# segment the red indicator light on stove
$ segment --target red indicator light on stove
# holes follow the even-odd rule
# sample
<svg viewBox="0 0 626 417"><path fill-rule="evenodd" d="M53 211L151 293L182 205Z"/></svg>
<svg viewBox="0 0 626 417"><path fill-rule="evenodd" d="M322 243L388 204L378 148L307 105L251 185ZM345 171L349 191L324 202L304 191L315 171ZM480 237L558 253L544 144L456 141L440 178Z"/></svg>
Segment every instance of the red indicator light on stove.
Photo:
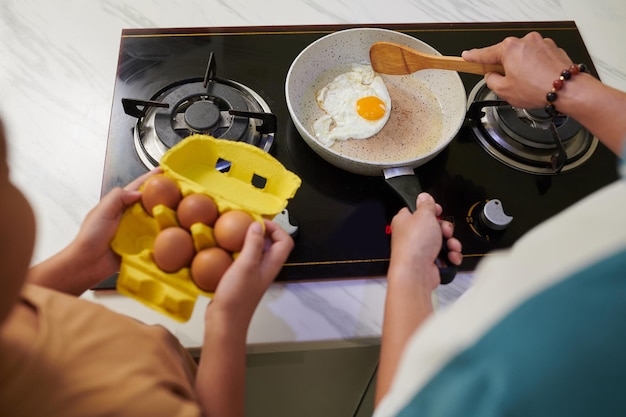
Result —
<svg viewBox="0 0 626 417"><path fill-rule="evenodd" d="M387 235L391 235L392 231L391 229L391 225L389 224L387 224L385 228L385 232ZM442 220L441 216L437 216L437 218L439 221Z"/></svg>

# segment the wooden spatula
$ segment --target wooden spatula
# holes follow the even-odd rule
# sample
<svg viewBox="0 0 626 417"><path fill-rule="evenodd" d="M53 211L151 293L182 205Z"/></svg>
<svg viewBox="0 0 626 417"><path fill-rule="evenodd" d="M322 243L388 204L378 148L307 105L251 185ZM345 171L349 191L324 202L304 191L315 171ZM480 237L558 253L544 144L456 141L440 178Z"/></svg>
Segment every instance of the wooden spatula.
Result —
<svg viewBox="0 0 626 417"><path fill-rule="evenodd" d="M502 65L498 64L482 64L464 61L461 57L442 56L432 55L417 51L406 46L390 42L377 42L372 45L370 49L370 61L374 71L384 74L395 75L403 75L410 74L423 69L441 69L482 75L488 72L496 72L504 75L504 69Z"/></svg>

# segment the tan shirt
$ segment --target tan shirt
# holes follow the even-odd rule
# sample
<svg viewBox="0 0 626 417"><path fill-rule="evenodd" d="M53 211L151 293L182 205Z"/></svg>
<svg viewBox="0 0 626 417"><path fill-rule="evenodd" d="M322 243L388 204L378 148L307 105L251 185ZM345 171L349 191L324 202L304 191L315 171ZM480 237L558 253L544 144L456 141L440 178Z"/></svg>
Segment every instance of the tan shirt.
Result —
<svg viewBox="0 0 626 417"><path fill-rule="evenodd" d="M19 302L34 310L36 331L31 347L22 346L4 337L19 326L33 325L11 316L2 328L0 344L0 416L67 416L197 416L201 414L194 391L195 364L173 335L160 326L147 326L135 320L115 313L99 305L41 287L26 285Z"/></svg>

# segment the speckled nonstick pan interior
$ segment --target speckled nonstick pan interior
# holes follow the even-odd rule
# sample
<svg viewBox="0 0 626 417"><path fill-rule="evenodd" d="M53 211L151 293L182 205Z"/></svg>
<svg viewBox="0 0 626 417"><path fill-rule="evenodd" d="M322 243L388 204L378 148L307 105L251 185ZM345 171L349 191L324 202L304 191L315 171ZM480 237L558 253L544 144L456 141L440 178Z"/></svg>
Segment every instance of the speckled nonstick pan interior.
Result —
<svg viewBox="0 0 626 417"><path fill-rule="evenodd" d="M288 110L297 130L305 141L317 154L330 163L349 172L372 176L384 175L385 170L404 167L415 168L429 161L442 151L456 135L463 122L466 109L466 93L458 72L442 70L423 70L407 76L382 76L391 94L393 85L398 85L397 91L403 90L403 103L397 102L392 93L392 108L390 120L380 133L385 135L383 143L376 138L357 140L350 140L346 142L358 142L359 151L348 152L338 144L328 147L319 142L312 131L312 122L323 114L316 102L316 91L335 76L348 69L351 63L369 63L369 47L377 41L389 41L403 44L420 51L440 55L433 47L411 36L391 30L374 28L358 28L339 31L322 37L308 46L296 57L289 70L286 78L285 91ZM399 149L392 154L388 154L396 142L410 145L411 149ZM422 116L411 118L405 116L407 111L418 111ZM428 144L424 144L424 133L429 137ZM399 120L397 124L392 124L394 117Z"/></svg>
<svg viewBox="0 0 626 417"><path fill-rule="evenodd" d="M458 72L442 70L425 70L404 76L382 76L392 97L392 109L390 118L380 134L370 139L350 140L328 147L319 142L312 131L313 121L323 114L316 102L316 92L337 75L348 70L353 63L369 63L369 49L373 43L381 41L395 42L429 54L442 55L429 45L407 34L381 28L358 28L334 32L319 39L308 46L296 57L286 76L285 91L288 110L296 128L309 147L329 163L352 173L371 176L384 176L388 184L400 195L411 210L415 210L415 198L422 189L413 169L429 161L445 149L463 124L466 108L466 93Z"/></svg>

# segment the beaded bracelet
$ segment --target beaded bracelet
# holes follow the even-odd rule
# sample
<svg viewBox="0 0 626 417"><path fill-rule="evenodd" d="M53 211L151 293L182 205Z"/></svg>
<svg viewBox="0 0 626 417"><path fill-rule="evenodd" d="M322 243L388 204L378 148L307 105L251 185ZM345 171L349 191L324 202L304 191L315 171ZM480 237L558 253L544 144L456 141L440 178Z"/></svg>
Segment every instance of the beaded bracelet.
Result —
<svg viewBox="0 0 626 417"><path fill-rule="evenodd" d="M557 98L557 91L563 87L565 81L569 80L573 75L577 75L581 72L587 72L587 68L585 64L580 64L576 65L571 65L569 68L562 71L559 78L553 82L553 87L550 92L546 96L547 104L544 108L550 117L556 117L559 113L556 109L555 105L553 104Z"/></svg>

